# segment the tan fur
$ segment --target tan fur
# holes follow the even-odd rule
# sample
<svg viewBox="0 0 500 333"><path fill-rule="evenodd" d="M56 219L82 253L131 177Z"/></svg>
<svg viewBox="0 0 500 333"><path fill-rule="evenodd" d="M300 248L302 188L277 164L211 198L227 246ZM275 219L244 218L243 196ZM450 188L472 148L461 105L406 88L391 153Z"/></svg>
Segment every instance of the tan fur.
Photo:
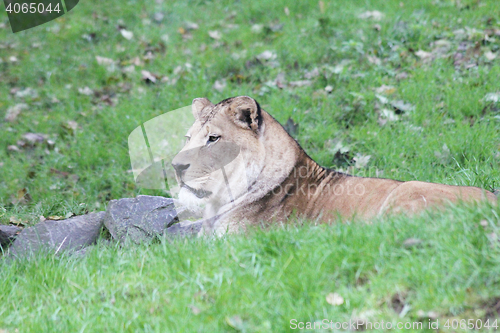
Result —
<svg viewBox="0 0 500 333"><path fill-rule="evenodd" d="M180 200L189 205L204 205L205 221L201 232L206 234L232 232L243 229L246 225L267 222L286 221L294 212L300 217L328 222L340 217L349 218L354 216L366 219L389 213L414 214L431 207L443 207L448 203L462 200L467 202L487 200L497 202L493 193L476 187L462 187L414 181L404 182L387 179L355 177L321 167L306 154L300 146L273 117L259 107L258 103L250 97L242 96L225 100L214 106L208 99L194 99L192 112L197 120L188 132L190 140L173 161L173 165L190 165L178 175L178 180L188 179L191 171L196 169L196 159L180 153L198 147L203 147L205 153L221 142L232 142L240 147L239 162L230 163L225 167L232 194L233 202L228 199L228 194L224 189L224 180L220 171L214 172L207 168L206 175L188 184L192 188L212 191L212 195L201 199L197 198L187 189L181 190ZM207 143L208 137L213 134L221 136L216 143Z"/></svg>

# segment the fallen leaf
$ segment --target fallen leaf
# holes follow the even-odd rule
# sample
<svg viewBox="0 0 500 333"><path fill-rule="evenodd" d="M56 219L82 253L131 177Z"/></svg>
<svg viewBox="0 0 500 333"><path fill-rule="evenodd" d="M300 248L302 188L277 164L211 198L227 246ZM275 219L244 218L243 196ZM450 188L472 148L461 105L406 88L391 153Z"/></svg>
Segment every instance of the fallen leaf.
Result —
<svg viewBox="0 0 500 333"><path fill-rule="evenodd" d="M70 120L71 121L63 122L61 125L63 128L67 130L73 134L75 134L77 130L78 127L78 123L76 121Z"/></svg>
<svg viewBox="0 0 500 333"><path fill-rule="evenodd" d="M415 52L415 55L422 59L422 60L426 60L431 58L432 57L432 53L421 50L419 50Z"/></svg>
<svg viewBox="0 0 500 333"><path fill-rule="evenodd" d="M24 98L28 97L33 98L37 98L38 96L38 94L36 90L28 87L28 88L21 90L19 90L15 92L15 96L19 98Z"/></svg>
<svg viewBox="0 0 500 333"><path fill-rule="evenodd" d="M403 246L407 248L415 247L416 246L421 244L422 242L423 241L417 238L408 238L403 242Z"/></svg>
<svg viewBox="0 0 500 333"><path fill-rule="evenodd" d="M333 91L333 87L330 85L328 85L324 88L327 93L331 93Z"/></svg>
<svg viewBox="0 0 500 333"><path fill-rule="evenodd" d="M236 315L235 316L229 317L227 316L225 319L226 323L233 328L239 331L243 331L244 329L243 321L240 316Z"/></svg>
<svg viewBox="0 0 500 333"><path fill-rule="evenodd" d="M184 26L185 30L189 31L190 30L197 30L199 27L199 25L195 23L191 22L186 22Z"/></svg>
<svg viewBox="0 0 500 333"><path fill-rule="evenodd" d="M87 86L83 88L78 88L78 92L83 95L90 96L94 94L93 90L91 89Z"/></svg>
<svg viewBox="0 0 500 333"><path fill-rule="evenodd" d="M285 73L281 72L277 75L277 76L274 82L275 82L275 84L278 88L283 89L287 83L285 77Z"/></svg>
<svg viewBox="0 0 500 333"><path fill-rule="evenodd" d="M108 58L99 56L95 56L96 60L99 65L111 65L115 63L115 60Z"/></svg>
<svg viewBox="0 0 500 333"><path fill-rule="evenodd" d="M22 111L28 109L28 105L24 103L19 103L7 109L6 115L5 116L5 120L9 122L12 122L16 120L16 119Z"/></svg>
<svg viewBox="0 0 500 333"><path fill-rule="evenodd" d="M47 135L38 133L25 133L23 136L24 139L28 141L31 145L36 145L34 144L42 143L47 139Z"/></svg>
<svg viewBox="0 0 500 333"><path fill-rule="evenodd" d="M163 20L165 16L163 13L159 12L153 14L153 18L157 23L161 23Z"/></svg>
<svg viewBox="0 0 500 333"><path fill-rule="evenodd" d="M374 90L379 94L394 94L392 93L396 92L396 88L393 86L383 85L379 87Z"/></svg>
<svg viewBox="0 0 500 333"><path fill-rule="evenodd" d="M490 93L486 94L484 98L483 99L484 101L489 102L498 103L500 100L500 92L496 92L494 93Z"/></svg>
<svg viewBox="0 0 500 333"><path fill-rule="evenodd" d="M327 303L332 305L337 306L342 305L344 302L344 298L337 293L329 293L326 297L326 299Z"/></svg>
<svg viewBox="0 0 500 333"><path fill-rule="evenodd" d="M486 51L484 55L485 57L488 61L492 61L497 58L497 54L490 51Z"/></svg>
<svg viewBox="0 0 500 333"><path fill-rule="evenodd" d="M392 110L385 108L384 108L380 111L380 115L385 119L388 121L395 121L399 120L399 116Z"/></svg>
<svg viewBox="0 0 500 333"><path fill-rule="evenodd" d="M18 62L18 58L15 56L10 56L9 59L10 62Z"/></svg>
<svg viewBox="0 0 500 333"><path fill-rule="evenodd" d="M261 24L254 24L253 26L252 24L251 31L255 33L259 33L263 31L264 26Z"/></svg>
<svg viewBox="0 0 500 333"><path fill-rule="evenodd" d="M64 216L52 215L53 216L49 216L45 219L48 220L64 220L65 218Z"/></svg>
<svg viewBox="0 0 500 333"><path fill-rule="evenodd" d="M141 72L142 76L142 80L143 80L147 83L156 83L158 76L146 70L142 70Z"/></svg>
<svg viewBox="0 0 500 333"><path fill-rule="evenodd" d="M11 202L13 205L22 204L26 204L31 201L31 197L26 188L22 188L16 192L16 194L11 196Z"/></svg>
<svg viewBox="0 0 500 333"><path fill-rule="evenodd" d="M262 60L271 60L277 58L276 53L275 53L271 51L267 50L256 56L257 59Z"/></svg>
<svg viewBox="0 0 500 333"><path fill-rule="evenodd" d="M123 29L120 29L120 32L123 37L128 40L131 40L132 39L134 35L133 36L133 32Z"/></svg>
<svg viewBox="0 0 500 333"><path fill-rule="evenodd" d="M371 155L363 155L359 153L356 153L356 155L353 159L355 162L355 168L365 168L368 163L371 157Z"/></svg>
<svg viewBox="0 0 500 333"><path fill-rule="evenodd" d="M9 219L9 223L18 226L25 226L28 221L25 221L18 218L14 216L11 216Z"/></svg>
<svg viewBox="0 0 500 333"><path fill-rule="evenodd" d="M214 39L216 40L220 40L222 38L222 34L218 31L208 31L209 36Z"/></svg>
<svg viewBox="0 0 500 333"><path fill-rule="evenodd" d="M287 84L291 87L298 87L307 86L312 84L312 81L308 80L299 80L297 81L292 81Z"/></svg>
<svg viewBox="0 0 500 333"><path fill-rule="evenodd" d="M443 151L435 151L434 154L437 159L443 164L448 164L451 160L451 154L450 150L445 143L444 145L443 143L442 150Z"/></svg>
<svg viewBox="0 0 500 333"><path fill-rule="evenodd" d="M216 80L213 86L213 89L217 90L218 92L222 92L226 86L227 84L225 79L220 79L222 80Z"/></svg>
<svg viewBox="0 0 500 333"><path fill-rule="evenodd" d="M316 67L310 71L306 71L304 75L304 78L308 79L312 79L320 75L319 69Z"/></svg>
<svg viewBox="0 0 500 333"><path fill-rule="evenodd" d="M193 305L191 305L189 306L191 310L194 315L197 315L201 313L201 310L197 307Z"/></svg>
<svg viewBox="0 0 500 333"><path fill-rule="evenodd" d="M395 109L397 114L405 113L415 111L415 106L410 103L400 100L394 100L390 102L391 106Z"/></svg>
<svg viewBox="0 0 500 333"><path fill-rule="evenodd" d="M358 15L358 18L363 19L372 19L378 21L379 21L383 18L384 14L382 12L375 10L373 11L367 11L362 13Z"/></svg>
<svg viewBox="0 0 500 333"><path fill-rule="evenodd" d="M8 147L7 145L7 150L13 152L18 152L21 150L15 145L9 145Z"/></svg>
<svg viewBox="0 0 500 333"><path fill-rule="evenodd" d="M381 64L381 60L378 57L374 56L367 55L367 58L369 62L376 65L380 65Z"/></svg>

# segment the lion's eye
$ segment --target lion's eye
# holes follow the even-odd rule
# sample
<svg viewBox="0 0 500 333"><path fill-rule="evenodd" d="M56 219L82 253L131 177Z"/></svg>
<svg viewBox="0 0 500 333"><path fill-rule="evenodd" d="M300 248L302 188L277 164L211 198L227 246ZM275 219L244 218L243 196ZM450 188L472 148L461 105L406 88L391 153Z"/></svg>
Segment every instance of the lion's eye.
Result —
<svg viewBox="0 0 500 333"><path fill-rule="evenodd" d="M217 142L220 138L220 136L214 135L210 135L208 138L208 143L212 143Z"/></svg>

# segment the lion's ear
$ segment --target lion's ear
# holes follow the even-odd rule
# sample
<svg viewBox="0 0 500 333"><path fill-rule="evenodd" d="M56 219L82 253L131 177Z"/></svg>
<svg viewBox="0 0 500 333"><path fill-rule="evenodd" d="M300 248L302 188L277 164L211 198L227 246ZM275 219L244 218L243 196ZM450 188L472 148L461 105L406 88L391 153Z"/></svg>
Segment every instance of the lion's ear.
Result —
<svg viewBox="0 0 500 333"><path fill-rule="evenodd" d="M254 131L258 130L262 121L261 109L258 103L254 99L247 96L241 96L235 98L231 104L230 110L233 120L235 124L245 129L250 129Z"/></svg>
<svg viewBox="0 0 500 333"><path fill-rule="evenodd" d="M208 106L213 106L213 104L206 98L195 98L192 103L192 111L193 115L197 120L201 118L203 109L207 107Z"/></svg>

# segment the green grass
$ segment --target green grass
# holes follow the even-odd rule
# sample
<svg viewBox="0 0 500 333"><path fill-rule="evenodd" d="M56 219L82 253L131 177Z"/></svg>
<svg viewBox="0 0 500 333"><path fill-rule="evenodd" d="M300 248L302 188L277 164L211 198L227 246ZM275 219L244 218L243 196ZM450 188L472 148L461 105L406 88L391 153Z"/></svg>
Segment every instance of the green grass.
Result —
<svg viewBox="0 0 500 333"><path fill-rule="evenodd" d="M15 220L30 226L44 216L103 210L110 199L162 192L136 189L131 172L126 138L135 127L156 116L189 104L196 97L207 97L214 102L236 95L250 95L283 124L290 117L299 124L297 139L311 156L321 164L362 175L477 186L490 190L500 187L500 105L483 99L489 93L500 92L500 37L486 31L500 29L499 6L496 0L480 1L324 1L322 12L317 1L220 1L131 1L81 2L73 11L52 22L14 35L7 24L0 32L0 224ZM484 318L493 301L499 297L499 208L483 207L457 207L445 213L431 213L412 219L394 218L367 225L358 223L317 227L307 223L213 240L196 239L158 242L132 250L98 243L84 259L40 254L35 260L0 264L0 329L11 331L164 331L204 332L235 331L277 332L290 330L289 320L312 321L324 319L343 320L364 315L374 320L415 321L419 310L438 312L440 322L447 318ZM383 125L382 109L391 109L377 95L412 104L414 109ZM273 83L279 73L284 73L287 82L300 80L317 67L320 73L309 86L278 88ZM56 143L24 147L17 143L26 132L45 134ZM419 49L437 55L436 40L447 40L449 50L430 62L418 56ZM401 319L393 309L391 299L399 292L410 307ZM141 69L169 78L168 82L147 85L141 78ZM7 109L22 102L29 106L12 122L3 121ZM266 50L276 54L275 64L259 65L254 58ZM346 300L340 307L326 303L326 296L335 291ZM380 21L357 18L368 9L385 13ZM96 62L96 55L118 61L113 72ZM367 166L357 169L353 167L356 154L371 156ZM37 97L18 97L15 90L36 89ZM178 31L190 21L200 26L184 36ZM411 236L424 242L411 249L401 244ZM131 40L124 39L117 28L119 24L135 34ZM334 158L337 139L350 151ZM214 81L225 79L227 84L221 92L213 89ZM209 29L222 32L220 41L208 36ZM391 93L375 92L381 85L394 86ZM138 56L142 62L131 71L124 71ZM78 92L87 86L95 92L91 97ZM154 13L164 13L163 22L155 22ZM79 124L75 132L67 126L68 120ZM468 59L454 65L459 53ZM154 59L142 59L150 50ZM489 222L485 229L478 224L482 220ZM334 89L329 94L323 89L329 85ZM262 24L260 33L251 27ZM6 149L16 144L20 151ZM487 59L491 51L497 58ZM195 316L192 306L201 311Z"/></svg>

